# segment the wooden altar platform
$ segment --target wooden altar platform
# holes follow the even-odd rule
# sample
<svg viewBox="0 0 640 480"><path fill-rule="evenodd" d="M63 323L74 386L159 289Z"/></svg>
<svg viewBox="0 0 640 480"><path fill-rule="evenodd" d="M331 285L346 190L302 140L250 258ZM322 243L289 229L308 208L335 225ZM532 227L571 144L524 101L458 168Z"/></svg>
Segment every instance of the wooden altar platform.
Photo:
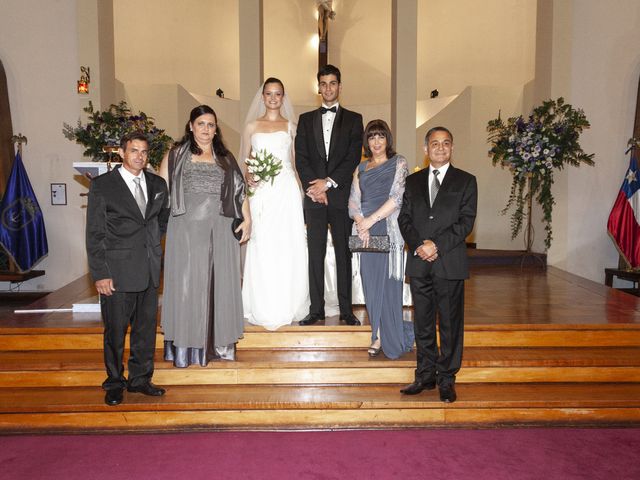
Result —
<svg viewBox="0 0 640 480"><path fill-rule="evenodd" d="M366 356L371 332L364 308L356 307L355 312L366 324L356 327L340 325L336 317L327 319L326 324L308 327L291 326L272 332L248 325L243 339L238 343L237 362L215 362L206 367L175 368L161 358L162 335L158 334L155 382L168 388L165 397L155 398L125 393L124 404L110 408L103 403L102 329L99 314L46 313L5 315L0 320L0 433L45 432L150 431L217 429L312 429L444 427L522 425L640 425L640 298L552 268L474 266L466 290L465 350L462 370L458 377L458 401L450 405L439 402L437 390L406 398L399 393L399 387L412 381L416 355L411 353L396 361ZM94 293L87 276L33 303L29 308L67 308Z"/></svg>

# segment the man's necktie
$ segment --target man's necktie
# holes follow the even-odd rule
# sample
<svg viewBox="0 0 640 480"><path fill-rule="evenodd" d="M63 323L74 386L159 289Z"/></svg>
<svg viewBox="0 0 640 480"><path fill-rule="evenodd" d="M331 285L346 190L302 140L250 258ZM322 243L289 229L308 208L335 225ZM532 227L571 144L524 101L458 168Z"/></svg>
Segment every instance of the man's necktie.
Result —
<svg viewBox="0 0 640 480"><path fill-rule="evenodd" d="M337 110L335 106L334 106L330 108L320 107L321 114L326 114L324 113L331 112L336 113Z"/></svg>
<svg viewBox="0 0 640 480"><path fill-rule="evenodd" d="M144 218L146 211L146 202L144 194L140 183L142 179L138 178L134 178L133 180L135 184L134 197Z"/></svg>
<svg viewBox="0 0 640 480"><path fill-rule="evenodd" d="M433 172L433 176L434 176L431 187L430 188L430 202L431 206L433 206L441 184L438 178L438 176L440 172L436 169L434 169Z"/></svg>

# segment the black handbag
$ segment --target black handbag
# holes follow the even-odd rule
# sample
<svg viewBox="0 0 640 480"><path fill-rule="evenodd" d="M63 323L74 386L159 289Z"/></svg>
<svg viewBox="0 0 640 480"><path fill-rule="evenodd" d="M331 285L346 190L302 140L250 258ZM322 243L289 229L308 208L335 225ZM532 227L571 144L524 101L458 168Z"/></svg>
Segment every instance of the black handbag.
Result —
<svg viewBox="0 0 640 480"><path fill-rule="evenodd" d="M390 249L390 240L388 235L370 235L369 237L368 246L365 248L362 241L358 235L351 235L349 238L349 250L354 253L360 252L383 253L388 253Z"/></svg>
<svg viewBox="0 0 640 480"><path fill-rule="evenodd" d="M231 225L231 230L235 238L236 238L239 242L242 236L242 230L238 232L236 232L236 230L240 225L243 221L243 219L241 218L234 218Z"/></svg>

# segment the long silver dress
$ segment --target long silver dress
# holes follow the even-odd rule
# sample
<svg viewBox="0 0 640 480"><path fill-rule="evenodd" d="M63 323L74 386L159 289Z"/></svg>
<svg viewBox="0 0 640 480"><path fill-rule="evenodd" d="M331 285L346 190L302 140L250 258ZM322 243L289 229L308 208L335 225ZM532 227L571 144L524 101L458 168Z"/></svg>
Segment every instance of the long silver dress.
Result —
<svg viewBox="0 0 640 480"><path fill-rule="evenodd" d="M414 341L413 324L403 320L403 287L404 269L403 258L404 242L399 231L397 220L402 201L406 177L408 172L406 158L396 155L380 166L369 170L365 169L367 163L362 163L358 168L358 182L353 182L349 204L350 217L371 215L390 199L394 201L396 209L387 218L374 224L369 231L371 235L389 235L391 246L389 253L361 253L353 255L358 259L366 306L372 329L371 342L380 338L382 351L389 359L397 359L405 353L411 351Z"/></svg>
<svg viewBox="0 0 640 480"><path fill-rule="evenodd" d="M164 283L161 321L165 337L165 360L173 361L175 366L182 367L195 363L205 366L209 360L218 358L233 359L234 345L243 334L243 313L241 293L239 242L234 238L231 229L232 219L220 215L220 194L224 171L219 165L210 163L186 161L183 174L185 214L169 217L164 268Z"/></svg>

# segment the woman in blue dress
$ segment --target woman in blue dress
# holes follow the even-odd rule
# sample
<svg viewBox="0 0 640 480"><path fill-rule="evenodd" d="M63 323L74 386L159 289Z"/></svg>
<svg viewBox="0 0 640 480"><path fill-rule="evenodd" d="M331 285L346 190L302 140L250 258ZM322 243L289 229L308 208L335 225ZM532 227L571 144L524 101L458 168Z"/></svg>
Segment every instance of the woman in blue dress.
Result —
<svg viewBox="0 0 640 480"><path fill-rule="evenodd" d="M404 273L404 242L400 233L397 221L402 201L408 169L406 159L394 151L392 134L386 122L380 119L369 122L365 129L363 142L366 161L360 164L355 173L349 203L349 213L354 222L354 232L367 244L370 235L389 235L390 249L388 253L378 253L368 252L355 254L355 262L359 264L365 302L372 329L371 346L368 351L370 356L376 356L382 351L388 358L395 359L412 349L414 338L412 323L403 321L402 301Z"/></svg>

